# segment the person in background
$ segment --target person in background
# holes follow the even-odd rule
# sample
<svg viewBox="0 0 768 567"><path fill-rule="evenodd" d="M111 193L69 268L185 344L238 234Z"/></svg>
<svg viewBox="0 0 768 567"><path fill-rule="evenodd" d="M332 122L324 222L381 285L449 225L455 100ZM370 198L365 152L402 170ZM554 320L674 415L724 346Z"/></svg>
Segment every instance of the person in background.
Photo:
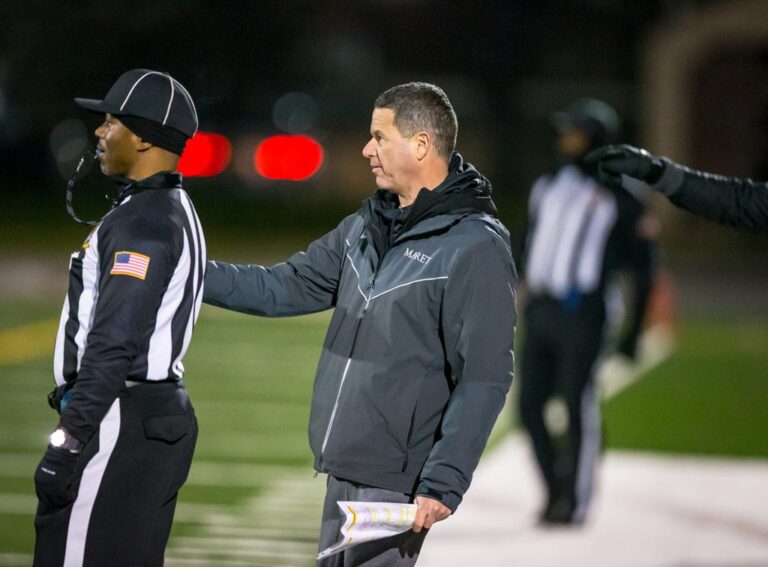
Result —
<svg viewBox="0 0 768 567"><path fill-rule="evenodd" d="M584 157L591 150L617 138L621 124L615 110L603 101L587 99L574 102L567 110L553 115L559 161L555 167L534 181L529 198L527 232L522 261L525 288L524 331L520 369L519 416L529 436L546 490L546 501L539 518L542 524L577 524L583 522L588 512L601 445L601 422L596 383L597 361L606 347L607 297L615 276L622 270L631 276L633 295L617 350L633 359L654 274L653 249L650 235L644 233L642 196L600 183L596 167L585 162ZM544 416L548 402L554 398L561 398L567 408L568 426L564 436L554 435Z"/></svg>

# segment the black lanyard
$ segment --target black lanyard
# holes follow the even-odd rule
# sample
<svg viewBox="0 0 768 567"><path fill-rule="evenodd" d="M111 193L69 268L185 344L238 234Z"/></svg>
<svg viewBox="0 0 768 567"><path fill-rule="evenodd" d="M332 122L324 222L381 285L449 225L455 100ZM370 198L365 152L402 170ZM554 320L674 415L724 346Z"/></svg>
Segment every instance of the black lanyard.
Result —
<svg viewBox="0 0 768 567"><path fill-rule="evenodd" d="M88 150L81 155L81 156L74 172L68 182L66 192L66 206L68 214L78 223L93 226L97 225L99 221L85 221L79 218L75 212L72 201L73 195L73 190L79 174L87 160L87 162L91 163L97 159L98 151L92 150Z"/></svg>

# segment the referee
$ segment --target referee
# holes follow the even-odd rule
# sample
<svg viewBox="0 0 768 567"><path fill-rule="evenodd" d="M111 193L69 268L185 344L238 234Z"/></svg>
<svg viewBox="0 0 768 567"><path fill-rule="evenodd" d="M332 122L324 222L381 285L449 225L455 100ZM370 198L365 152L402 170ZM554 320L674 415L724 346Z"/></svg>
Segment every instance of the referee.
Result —
<svg viewBox="0 0 768 567"><path fill-rule="evenodd" d="M114 206L99 222L70 260L69 282L55 346L54 373L57 386L51 398L61 417L34 476L38 499L34 566L161 566L179 489L187 477L197 437L197 421L182 381L184 370L182 363L200 307L206 258L204 237L197 215L175 169L186 142L197 130L197 114L191 96L180 83L165 73L139 69L123 73L103 100L74 99L84 109L105 114L104 121L96 130L99 165L105 175L118 178L122 187Z"/></svg>
<svg viewBox="0 0 768 567"><path fill-rule="evenodd" d="M577 524L584 520L591 497L594 472L600 450L600 419L594 372L604 342L607 292L612 278L618 270L630 272L634 282L634 299L626 331L619 343L619 351L633 358L652 278L651 241L640 229L644 208L640 201L626 191L603 186L597 179L597 168L584 163L584 154L618 136L619 121L615 111L603 101L588 99L574 103L567 111L554 116L561 164L535 181L529 200L529 227L522 265L528 292L525 310L525 334L522 352L519 402L521 421L530 436L535 455L547 490L547 500L539 520L545 524ZM544 415L547 402L554 397L562 397L568 412L568 431L562 438L556 437L548 428Z"/></svg>

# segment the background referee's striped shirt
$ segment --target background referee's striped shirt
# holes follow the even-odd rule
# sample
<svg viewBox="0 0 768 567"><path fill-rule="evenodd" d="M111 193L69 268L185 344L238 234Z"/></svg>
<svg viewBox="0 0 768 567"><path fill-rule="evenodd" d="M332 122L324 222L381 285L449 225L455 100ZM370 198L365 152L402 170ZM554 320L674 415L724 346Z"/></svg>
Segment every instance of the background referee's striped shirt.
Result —
<svg viewBox="0 0 768 567"><path fill-rule="evenodd" d="M181 380L184 372L182 359L188 347L201 304L206 256L204 236L191 201L180 185L180 175L161 173L129 186L122 192L119 205L108 213L70 260L69 289L63 308L55 347L54 374L57 384L75 381L76 388L60 421L74 436L83 440L90 437L127 380L144 382Z"/></svg>
<svg viewBox="0 0 768 567"><path fill-rule="evenodd" d="M526 249L526 277L529 288L534 295L548 295L557 299L565 299L570 293L588 294L596 291L603 285L606 271L605 258L609 240L620 217L615 193L603 187L575 166L565 166L552 175L542 176L533 186L529 203L529 216L532 221ZM637 215L631 220L636 221Z"/></svg>

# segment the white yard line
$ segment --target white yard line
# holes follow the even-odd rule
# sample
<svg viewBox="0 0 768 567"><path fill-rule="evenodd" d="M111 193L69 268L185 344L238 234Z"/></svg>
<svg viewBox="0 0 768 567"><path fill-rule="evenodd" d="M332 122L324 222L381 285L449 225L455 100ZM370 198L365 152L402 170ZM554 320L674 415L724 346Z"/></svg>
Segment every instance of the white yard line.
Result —
<svg viewBox="0 0 768 567"><path fill-rule="evenodd" d="M37 500L35 494L0 493L0 514L7 515L34 515L37 505Z"/></svg>
<svg viewBox="0 0 768 567"><path fill-rule="evenodd" d="M259 496L226 510L218 509L212 513L196 515L198 525L183 536L173 538L166 552L166 566L194 565L212 565L224 567L235 567L241 565L278 565L288 567L300 567L314 564L325 483L323 477L314 478L309 471L298 473L277 469L265 489ZM178 505L183 516L188 516L183 501Z"/></svg>
<svg viewBox="0 0 768 567"><path fill-rule="evenodd" d="M33 559L33 555L10 553L0 553L0 566L7 567L26 567L32 564Z"/></svg>

